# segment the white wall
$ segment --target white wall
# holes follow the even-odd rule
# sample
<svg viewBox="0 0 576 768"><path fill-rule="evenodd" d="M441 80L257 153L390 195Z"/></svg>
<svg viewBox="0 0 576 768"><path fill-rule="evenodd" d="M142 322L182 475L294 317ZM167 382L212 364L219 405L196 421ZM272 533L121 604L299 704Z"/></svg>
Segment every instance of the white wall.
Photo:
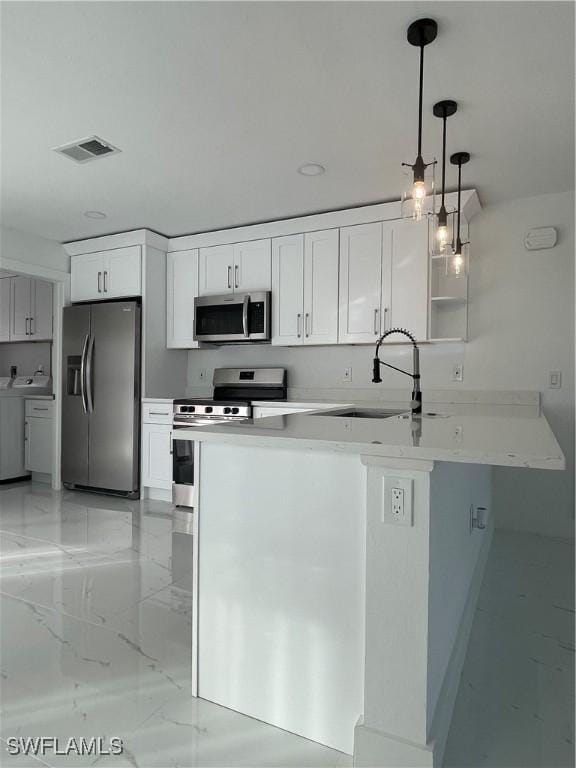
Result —
<svg viewBox="0 0 576 768"><path fill-rule="evenodd" d="M69 272L69 258L61 244L51 240L16 230L3 227L0 230L0 268L4 259L8 259L41 266L49 269Z"/></svg>
<svg viewBox="0 0 576 768"><path fill-rule="evenodd" d="M574 198L571 192L520 199L485 208L471 223L472 254L470 270L470 343L424 346L421 357L422 386L425 397L426 389L513 389L542 391L544 410L565 454L569 469L564 473L516 469L496 469L494 475L494 507L498 526L565 536L573 535L574 481ZM366 346L295 348L252 347L226 347L215 350L194 350L189 353L188 389L200 387L199 371L206 368L210 382L213 367L232 365L283 365L289 369L290 386L308 388L345 387L351 391L356 387L371 387L371 348ZM523 245L523 236L529 228L547 225L557 226L560 240L554 250L527 252ZM383 372L383 387L409 389L409 380L393 371ZM410 353L404 346L387 349L390 362L410 366ZM547 390L549 370L563 371L563 389ZM464 383L451 382L453 363L464 363ZM353 382L347 386L341 381L344 367L353 367Z"/></svg>
<svg viewBox="0 0 576 768"><path fill-rule="evenodd" d="M32 375L42 364L45 375L51 375L51 353L52 345L48 342L30 342L16 343L0 343L0 376L10 376L10 366L17 365L19 376L28 375Z"/></svg>

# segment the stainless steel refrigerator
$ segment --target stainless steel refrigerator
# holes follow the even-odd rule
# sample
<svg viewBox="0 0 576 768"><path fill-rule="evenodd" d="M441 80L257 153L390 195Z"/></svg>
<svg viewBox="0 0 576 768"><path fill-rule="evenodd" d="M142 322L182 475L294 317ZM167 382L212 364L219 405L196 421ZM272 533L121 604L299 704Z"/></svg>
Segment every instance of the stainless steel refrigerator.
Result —
<svg viewBox="0 0 576 768"><path fill-rule="evenodd" d="M139 303L133 300L72 305L63 309L62 481L66 487L118 494L133 498L139 498L139 459L141 308Z"/></svg>

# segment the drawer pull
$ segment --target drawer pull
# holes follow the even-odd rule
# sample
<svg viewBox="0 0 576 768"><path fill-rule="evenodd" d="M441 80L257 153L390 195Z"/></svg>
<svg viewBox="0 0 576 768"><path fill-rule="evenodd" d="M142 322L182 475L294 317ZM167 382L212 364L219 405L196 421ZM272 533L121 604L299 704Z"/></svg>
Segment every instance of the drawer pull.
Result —
<svg viewBox="0 0 576 768"><path fill-rule="evenodd" d="M33 407L33 410L36 411L47 411L49 410L48 407Z"/></svg>
<svg viewBox="0 0 576 768"><path fill-rule="evenodd" d="M169 416L171 415L170 412L154 412L150 411L149 414L149 415L160 416Z"/></svg>

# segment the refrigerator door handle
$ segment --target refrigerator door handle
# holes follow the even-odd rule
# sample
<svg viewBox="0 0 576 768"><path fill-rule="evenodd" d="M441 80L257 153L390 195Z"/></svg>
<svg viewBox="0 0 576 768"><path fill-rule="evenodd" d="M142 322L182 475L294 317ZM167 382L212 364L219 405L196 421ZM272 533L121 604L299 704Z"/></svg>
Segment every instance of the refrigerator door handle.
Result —
<svg viewBox="0 0 576 768"><path fill-rule="evenodd" d="M86 361L87 351L90 335L86 334L83 344L82 354L81 354L80 377L80 392L82 400L82 404L84 413L88 413L88 408L86 394Z"/></svg>
<svg viewBox="0 0 576 768"><path fill-rule="evenodd" d="M94 354L94 337L90 335L86 357L86 397L88 413L93 413L94 409L92 385L92 370Z"/></svg>

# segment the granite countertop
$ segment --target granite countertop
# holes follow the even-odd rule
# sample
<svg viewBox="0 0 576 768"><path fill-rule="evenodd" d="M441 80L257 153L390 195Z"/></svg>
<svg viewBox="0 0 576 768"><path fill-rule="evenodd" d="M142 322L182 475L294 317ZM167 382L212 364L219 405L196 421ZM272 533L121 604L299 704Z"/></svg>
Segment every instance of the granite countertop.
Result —
<svg viewBox="0 0 576 768"><path fill-rule="evenodd" d="M473 404L427 404L421 419L413 419L408 410L387 419L338 417L329 414L342 409L338 408L302 414L289 414L241 422L179 429L174 435L175 439L190 439L190 434L200 441L213 441L231 444L300 448L304 450L325 450L394 458L406 458L560 470L565 468L564 456L544 416L534 406L480 403ZM356 403L363 408L400 410L403 406L397 402L380 401Z"/></svg>

